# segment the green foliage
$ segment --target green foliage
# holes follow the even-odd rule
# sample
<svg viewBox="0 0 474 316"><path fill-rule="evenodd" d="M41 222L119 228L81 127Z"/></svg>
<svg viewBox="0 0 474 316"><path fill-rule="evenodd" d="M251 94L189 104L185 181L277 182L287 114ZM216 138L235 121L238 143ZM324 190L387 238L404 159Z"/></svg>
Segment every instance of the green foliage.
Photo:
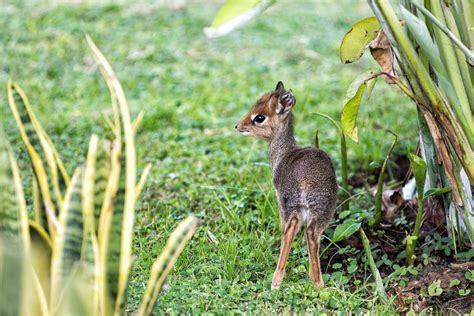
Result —
<svg viewBox="0 0 474 316"><path fill-rule="evenodd" d="M16 300L11 299L12 308L1 307L2 312L10 314L16 309L28 314L69 314L108 315L122 313L125 305L131 260L131 251L136 202L146 176L142 176L139 185L135 186L136 179L135 174L136 168L134 138L128 107L120 84L107 61L92 41L88 39L90 45L104 71L104 76L111 90L115 120L113 148L101 148L112 153L98 156L102 159L111 158L109 176L99 169L97 175L109 178L98 183L106 182L101 194L94 189L98 140L97 136L92 136L85 169L79 166L70 180L65 173L59 156L34 114L26 96L18 85L10 81L8 85L9 103L28 153L41 194L38 198L42 201L33 210L47 215L47 223L35 214L37 222L30 225L33 229L29 231L22 185L17 167L7 141L0 128L0 158L4 164L0 171L0 179L12 189L11 195L16 203L2 203L0 213L1 241L6 243L7 251L0 253L0 266L6 269L1 272L11 276L19 275L18 288L12 287ZM164 281L185 245L195 232L198 220L193 216L189 216L170 237L167 248L156 262L161 269L154 269L154 276L147 286L152 295L145 295L142 303L148 307L139 311L139 315L150 315ZM117 255L112 259L120 264L109 265L110 245L118 239ZM14 248L19 248L17 260L8 253ZM115 212L119 214L120 221L112 222ZM63 196L61 189L67 182L67 189ZM21 236L16 241L7 235L16 235ZM102 208L98 213L94 210L94 206ZM2 282L2 294L7 284ZM45 251L45 243L51 251ZM46 160L49 169L44 168ZM104 201L96 201L97 196ZM25 286L28 279L30 287ZM19 260L20 264L11 264ZM103 167L99 160L98 167ZM100 223L95 226L96 219ZM111 223L115 225L111 231Z"/></svg>
<svg viewBox="0 0 474 316"><path fill-rule="evenodd" d="M393 135L393 140L389 148L385 159L381 167L380 172L378 178L377 187L377 191L375 195L375 199L374 214L372 218L370 218L368 222L370 226L374 226L379 224L382 217L382 196L384 185L384 176L386 167L398 139L398 136L394 133L392 131L388 130L389 133Z"/></svg>
<svg viewBox="0 0 474 316"><path fill-rule="evenodd" d="M434 233L432 239L431 239L429 235L424 240L430 243L427 247L429 253L430 252L434 250L444 252L445 255L449 256L452 254L453 246L452 239L448 237L443 237L438 233ZM433 240L431 244L430 240Z"/></svg>
<svg viewBox="0 0 474 316"><path fill-rule="evenodd" d="M445 188L432 188L425 191L423 195L423 199L425 200L431 197L441 195L447 193L451 191L451 188L447 187L443 187Z"/></svg>
<svg viewBox="0 0 474 316"><path fill-rule="evenodd" d="M460 284L460 280L455 278L451 280L450 283L449 287L454 287Z"/></svg>
<svg viewBox="0 0 474 316"><path fill-rule="evenodd" d="M352 49L354 53L351 58L340 58L344 63L359 59L365 48L370 47L373 57L381 67L382 73L387 76L386 81L396 85L416 103L419 112L420 128L423 141L430 143L433 139L437 150L425 149L425 155L430 167L430 179L444 179L437 183L446 182L444 177L449 180L455 203L462 208L462 217L472 243L474 232L470 224L472 215L469 211L469 203L466 199L468 186L463 185L460 177L461 165L468 175L472 187L474 176L474 140L472 132L473 87L472 82L472 53L469 49L471 38L467 36L471 20L464 17L470 13L470 4L464 4L468 7L461 11L452 3L426 2L422 5L415 1L401 2L401 14L407 25L407 30L404 30L396 13L389 1L383 0L371 0L369 3L379 23L378 37L372 36L377 30L377 25L373 24L369 33L366 19L356 23L342 40L340 52L341 56ZM364 83L357 85L357 89L351 88L353 98L347 111L349 119L345 119L347 125L343 128L353 139L357 139L356 119L362 93L365 88ZM414 237L408 238L407 263L411 263L420 222L417 218ZM399 71L409 83L408 86L399 80L397 72L394 68L394 53L398 61ZM435 165L439 159L443 161L445 176ZM391 45L397 49L392 50Z"/></svg>
<svg viewBox="0 0 474 316"><path fill-rule="evenodd" d="M463 205L461 212L467 233L472 242L474 235L470 222L469 204L466 200L466 193L460 178L461 165L466 172L472 188L474 176L474 159L473 150L474 140L472 132L473 87L472 82L472 65L469 65L471 52L464 56L465 46L470 46L470 38L466 37L471 21L463 16L470 13L470 5L466 4L465 10L459 11L451 4L435 2L422 5L414 1L400 10L406 19L409 32L403 30L393 9L388 1L370 1L371 5L379 20L384 21L384 31L388 34L392 44L398 48L400 65L412 88L408 89L402 85L398 86L417 103L421 118L426 122L436 145L438 158L443 161L444 170L451 186L454 200L458 206ZM446 116L446 120L435 122L429 111L433 111L435 116ZM426 158L430 164L435 163L435 156ZM431 174L430 178L441 178L441 174ZM455 19L465 23L454 23ZM431 172L435 172L436 168L430 168ZM422 14L424 22L419 18ZM429 69L435 69L434 73Z"/></svg>
<svg viewBox="0 0 474 316"><path fill-rule="evenodd" d="M276 0L227 0L218 11L210 27L204 29L205 34L210 38L218 37L225 35L238 28L243 26L271 5Z"/></svg>
<svg viewBox="0 0 474 316"><path fill-rule="evenodd" d="M341 224L336 227L333 237L333 241L336 242L347 238L354 234L354 233L358 231L361 226L361 223L357 221L351 219L345 221Z"/></svg>
<svg viewBox="0 0 474 316"><path fill-rule="evenodd" d="M411 266L407 267L405 266L401 266L395 263L392 267L394 271L389 275L389 278L393 279L394 281L398 281L399 284L402 289L406 286L409 280L409 276L411 275L415 276L418 275L418 271L415 267Z"/></svg>
<svg viewBox="0 0 474 316"><path fill-rule="evenodd" d="M472 282L474 282L474 270L468 270L467 272L466 270L465 277L465 278Z"/></svg>
<svg viewBox="0 0 474 316"><path fill-rule="evenodd" d="M276 262L279 231L278 214L265 150L261 143L234 135L234 124L260 92L274 87L268 83L282 78L290 82L299 99L295 113L297 141L305 146L312 143L314 127L318 126L321 148L330 154L340 176L339 140L330 124L323 120L315 120L311 113L317 110L337 119L347 85L360 69L339 66L337 36L316 36L314 31L328 28L342 36L349 27L344 5L332 5L320 10L317 2L294 3L289 8L280 1L257 20L240 31L214 41L204 41L201 29L216 14L216 4L188 2L186 10L175 10L166 6L122 5L110 4L40 5L29 8L10 6L0 12L0 36L5 40L0 55L8 64L8 69L0 73L0 86L6 86L7 75L21 79L22 85L29 94L36 114L57 147L69 173L84 160L89 141L83 136L92 133L113 137L103 117L109 114L110 103L106 87L98 76L91 76L94 64L84 45L83 33L91 33L114 64L130 102L130 110L133 118L142 110L146 112L137 135L138 170L142 170L147 162L153 162L154 166L142 197L137 201L136 228L133 248L135 261L131 273L128 304L129 312L138 309L152 265L175 226L191 210L206 221L193 240L184 250L168 279L169 289L160 294L157 305L169 313L288 313L301 312L314 313L331 310L396 314L396 308L392 301L384 305L376 304L372 283L361 277L349 277L345 269L352 264L344 260L341 270L349 282L343 286L332 279L325 283L329 287L319 292L307 285L307 273L296 269L307 264L307 255L303 240L298 240L290 258L284 287L280 293L270 292L269 276ZM392 89L380 85L370 101L361 106L358 120L360 144L347 143L349 172L366 169L370 161L383 161L385 154L386 131L376 127L374 117L390 123L390 128L399 134L401 145L396 147L397 156L416 146L415 109ZM332 244L323 236L324 263L335 253L344 258L357 258L360 273L367 273L364 252L352 247ZM27 194L31 181L28 165L17 134L9 134L20 165ZM15 129L9 112L0 107L0 118L9 133ZM371 206L372 200L365 194L364 199L352 198L352 208ZM369 9L362 7L352 13L357 17L370 15ZM332 263L327 266L325 281L332 272ZM278 43L294 46L293 50L285 50ZM335 224L324 234L331 237ZM388 103L400 106L387 108L380 106ZM14 40L13 34L21 34L21 41ZM365 55L360 62L369 65Z"/></svg>
<svg viewBox="0 0 474 316"><path fill-rule="evenodd" d="M424 193L424 188L426 177L426 172L427 168L426 163L422 158L413 154L409 153L409 158L411 167L415 178L417 194L418 196L417 201L418 207L414 230L412 235L406 237L406 241L407 245L406 249L406 253L407 265L413 264L415 258L414 254L416 247L416 243L418 238L421 225L423 209Z"/></svg>
<svg viewBox="0 0 474 316"><path fill-rule="evenodd" d="M440 285L440 281L439 280L431 283L428 288L428 295L431 296L440 296L443 292L443 290Z"/></svg>
<svg viewBox="0 0 474 316"><path fill-rule="evenodd" d="M359 143L357 124L357 117L359 112L359 108L365 91L368 86L368 81L375 83L375 79L373 79L373 72L369 72L369 73L358 76L350 85L346 93L346 96L343 102L343 107L341 117L341 126L344 133L351 138L354 142Z"/></svg>
<svg viewBox="0 0 474 316"><path fill-rule="evenodd" d="M353 62L359 59L363 56L364 51L369 43L375 39L380 28L380 24L376 17L368 17L354 24L351 29L344 36L341 42L340 49L340 56L341 62L345 64Z"/></svg>

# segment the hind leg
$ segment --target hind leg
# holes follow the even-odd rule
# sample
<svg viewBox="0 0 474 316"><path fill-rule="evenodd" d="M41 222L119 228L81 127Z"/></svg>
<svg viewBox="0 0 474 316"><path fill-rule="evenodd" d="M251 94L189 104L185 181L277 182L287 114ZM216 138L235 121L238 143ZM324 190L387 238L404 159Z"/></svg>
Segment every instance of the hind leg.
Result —
<svg viewBox="0 0 474 316"><path fill-rule="evenodd" d="M324 230L317 227L314 221L309 223L305 235L308 249L309 257L309 277L311 282L317 287L324 287L324 283L321 270L319 256L320 238L323 231Z"/></svg>
<svg viewBox="0 0 474 316"><path fill-rule="evenodd" d="M284 229L282 234L281 243L280 254L278 264L273 276L271 288L275 289L279 288L282 282L284 275L285 271L285 267L291 247L292 241L293 243L294 238L300 227L298 218L293 217L284 225Z"/></svg>

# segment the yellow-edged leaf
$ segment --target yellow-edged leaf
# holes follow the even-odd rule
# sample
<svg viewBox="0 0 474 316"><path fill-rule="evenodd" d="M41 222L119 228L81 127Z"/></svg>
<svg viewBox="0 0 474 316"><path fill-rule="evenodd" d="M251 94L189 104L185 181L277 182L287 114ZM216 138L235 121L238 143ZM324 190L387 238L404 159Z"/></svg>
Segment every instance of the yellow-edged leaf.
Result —
<svg viewBox="0 0 474 316"><path fill-rule="evenodd" d="M377 31L381 28L380 24L376 17L370 17L362 20L354 24L351 29L344 36L341 42L340 49L340 57L342 64L351 63L357 60L362 56L365 49L370 42L375 39L377 35Z"/></svg>
<svg viewBox="0 0 474 316"><path fill-rule="evenodd" d="M10 107L20 132L21 137L24 143L31 161L41 194L48 224L47 228L53 236L57 222L56 209L60 205L62 197L55 188L57 183L57 170L55 166L54 158L52 158L52 151L44 137L44 135L38 127L39 125L32 111L26 96L20 87L12 81L8 81L8 98ZM47 160L51 177L48 177L48 173L43 162ZM54 194L50 193L53 188Z"/></svg>
<svg viewBox="0 0 474 316"><path fill-rule="evenodd" d="M357 120L359 109L363 96L365 90L367 86L367 79L372 77L373 73L371 71L370 73L361 75L354 80L349 87L346 93L346 97L343 103L343 108L341 118L341 127L344 133L354 141L358 143L358 139Z"/></svg>
<svg viewBox="0 0 474 316"><path fill-rule="evenodd" d="M197 228L199 221L195 216L189 216L184 220L183 220L173 232L169 238L163 251L155 262L154 262L140 308L137 314L141 316L150 315L166 278L170 272L179 256L187 243L190 240Z"/></svg>
<svg viewBox="0 0 474 316"><path fill-rule="evenodd" d="M120 245L120 270L118 282L118 290L115 305L115 311L121 311L125 306L125 296L131 264L132 256L132 247L133 229L135 218L135 204L136 158L134 143L134 135L128 105L121 85L110 64L89 36L87 36L87 41L98 62L102 69L102 73L111 90L112 95L112 99L116 98L120 112L120 118L123 129L125 156L125 177L124 181L125 187L122 227Z"/></svg>
<svg viewBox="0 0 474 316"><path fill-rule="evenodd" d="M53 242L53 250L51 268L51 287L50 308L54 313L60 305L65 284L64 283L69 277L75 266L80 261L83 238L83 224L81 187L83 180L83 172L81 168L77 168L69 184L61 209L56 235Z"/></svg>

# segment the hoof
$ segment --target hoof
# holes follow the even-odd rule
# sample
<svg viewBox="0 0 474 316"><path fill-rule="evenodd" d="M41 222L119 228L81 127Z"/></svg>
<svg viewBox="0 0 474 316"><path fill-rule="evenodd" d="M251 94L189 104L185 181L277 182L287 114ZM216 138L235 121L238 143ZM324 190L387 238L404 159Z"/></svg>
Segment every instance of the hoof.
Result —
<svg viewBox="0 0 474 316"><path fill-rule="evenodd" d="M283 280L283 274L281 273L275 272L273 276L272 281L271 288L272 290L279 289L281 284Z"/></svg>
<svg viewBox="0 0 474 316"><path fill-rule="evenodd" d="M311 282L315 288L320 289L324 288L325 286L324 282L323 280L319 280L321 281Z"/></svg>

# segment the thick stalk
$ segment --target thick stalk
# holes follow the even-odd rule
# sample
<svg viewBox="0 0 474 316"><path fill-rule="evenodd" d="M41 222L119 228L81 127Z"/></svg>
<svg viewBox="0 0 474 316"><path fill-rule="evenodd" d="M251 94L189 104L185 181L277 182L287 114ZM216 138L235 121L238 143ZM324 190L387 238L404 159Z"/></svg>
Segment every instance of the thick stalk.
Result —
<svg viewBox="0 0 474 316"><path fill-rule="evenodd" d="M462 218L468 234L472 247L474 247L474 229L471 223L470 218L472 218L472 201L468 201L465 190L461 190L460 194L463 205L461 206ZM461 170L459 162L455 163L458 171L455 176L458 187L463 188L463 184L460 171ZM459 224L458 227L459 229Z"/></svg>
<svg viewBox="0 0 474 316"><path fill-rule="evenodd" d="M471 61L471 63L474 62L474 54L460 41L456 35L451 32L451 30L442 23L430 12L424 7L415 1L411 0L409 1L419 10L433 23L444 33L448 36L451 41L463 52L467 59Z"/></svg>
<svg viewBox="0 0 474 316"><path fill-rule="evenodd" d="M469 73L471 67L474 67L474 57L471 57L470 61L466 62L466 59L462 51L453 46L453 50L454 50L462 81L468 100L470 112L467 114L471 114L471 123L473 123L472 116L474 110L473 87L470 74ZM460 38L460 33L456 24L456 22L450 7L443 3L442 7L446 22L447 27L452 31L454 35ZM471 51L471 56L474 56L474 55Z"/></svg>
<svg viewBox="0 0 474 316"><path fill-rule="evenodd" d="M406 256L407 266L413 264L415 258L414 253L416 248L416 244L418 239L421 225L423 211L424 191L425 184L426 178L426 172L427 168L426 163L423 159L415 155L409 154L410 164L412 168L415 179L416 185L418 207L414 230L413 234L411 236L407 236L406 241L407 245L406 250Z"/></svg>
<svg viewBox="0 0 474 316"><path fill-rule="evenodd" d="M442 96L440 96L439 91L430 77L427 69L425 69L420 61L414 48L400 24L399 20L390 4L387 0L369 0L370 5L381 23L390 40L394 46L399 48L401 54L402 62L405 61L413 73L416 74L415 79L423 92L423 96L437 113L440 122L446 131L447 135L467 173L471 182L474 183L474 156L471 147L474 143L474 138L471 124L467 123L466 118L461 117L458 121L454 114L444 101ZM456 184L452 183L453 187Z"/></svg>
<svg viewBox="0 0 474 316"><path fill-rule="evenodd" d="M430 188L443 187L449 186L449 182L445 175L444 171L438 162L439 157L436 152L436 148L431 133L427 124L424 117L419 108L417 108L418 124L420 136L421 151L424 159L427 165L427 170ZM442 197L443 201L444 209L448 209L449 205L452 200L451 196L448 198L443 195Z"/></svg>
<svg viewBox="0 0 474 316"><path fill-rule="evenodd" d="M465 1L461 0L459 1L454 1L453 4L454 5L456 14L455 15L456 22L460 31L461 39L466 46L471 49L474 47L472 45L474 41L473 35L474 37L474 32L469 30L469 26L473 25L473 21L474 21L472 16L474 12L471 12L471 6L470 1Z"/></svg>
<svg viewBox="0 0 474 316"><path fill-rule="evenodd" d="M449 37L437 25L434 29L434 35L440 52L441 58L445 65L449 65L446 68L449 79L455 91L461 106L459 110L455 104L451 104L458 118L463 115L468 117L467 123L471 122L472 129L472 117L469 103L469 99L463 83L463 78L461 74L461 67L465 65L459 64L456 52ZM445 14L440 2L438 1L432 1L432 11L436 21L445 24L449 20L445 18ZM445 11L449 11L446 7ZM466 64L463 60L462 63Z"/></svg>
<svg viewBox="0 0 474 316"><path fill-rule="evenodd" d="M419 236L419 232L421 224L423 209L423 191L421 191L421 195L419 191L418 194L418 204L417 215L413 235L407 237L406 258L407 266L412 265L414 261L414 255L416 247L417 240Z"/></svg>

